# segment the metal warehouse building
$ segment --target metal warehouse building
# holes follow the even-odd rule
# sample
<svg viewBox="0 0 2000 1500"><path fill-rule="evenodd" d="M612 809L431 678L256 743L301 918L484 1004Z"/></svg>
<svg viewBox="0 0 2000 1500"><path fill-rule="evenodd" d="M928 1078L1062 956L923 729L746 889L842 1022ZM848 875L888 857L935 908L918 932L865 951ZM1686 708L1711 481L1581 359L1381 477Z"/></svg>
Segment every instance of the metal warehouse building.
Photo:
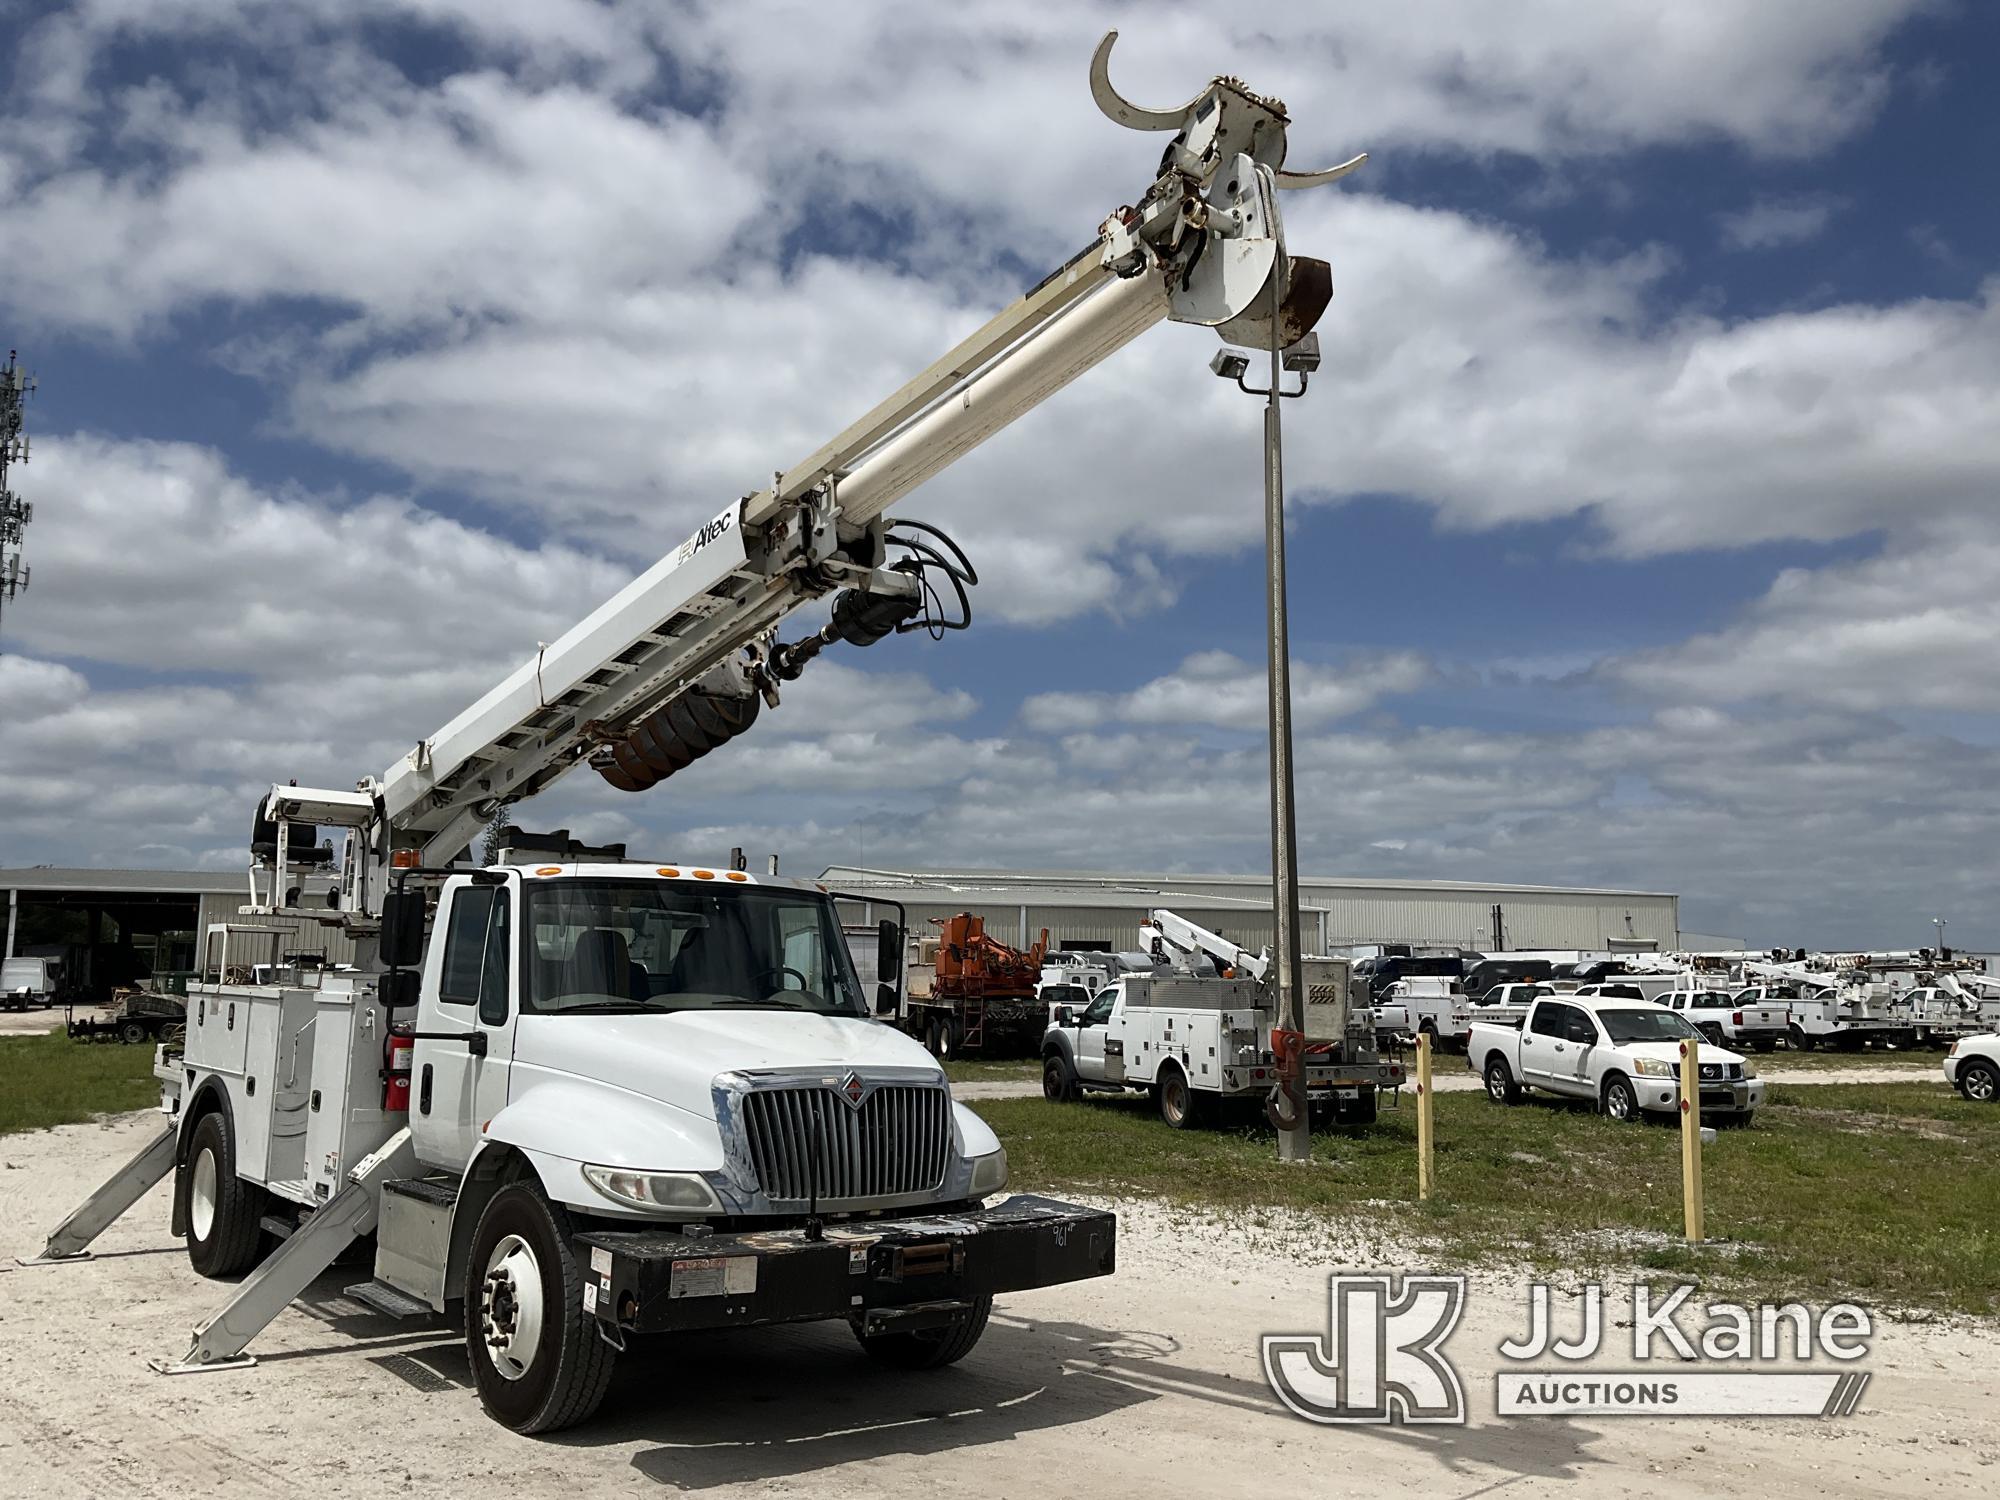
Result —
<svg viewBox="0 0 2000 1500"><path fill-rule="evenodd" d="M858 900L854 916L867 922L887 913L871 910L889 899L903 903L913 929L936 917L969 910L982 916L993 936L1024 947L1045 926L1056 946L1133 949L1140 915L1163 905L1252 949L1273 941L1270 881L1254 876L976 869L892 870L835 865L821 875L823 883ZM1501 950L1672 950L1682 946L1676 894L1445 881L1378 880L1301 876L1300 895L1306 940L1317 952L1356 943L1391 942Z"/></svg>
<svg viewBox="0 0 2000 1500"><path fill-rule="evenodd" d="M242 872L37 868L0 870L0 893L5 893L6 955L51 956L74 966L77 980L98 992L146 973L166 974L193 970L198 958L200 936L210 924L228 922L283 929L280 952L319 955L329 964L353 961L353 940L338 928L296 918L244 918L237 913L250 897Z"/></svg>

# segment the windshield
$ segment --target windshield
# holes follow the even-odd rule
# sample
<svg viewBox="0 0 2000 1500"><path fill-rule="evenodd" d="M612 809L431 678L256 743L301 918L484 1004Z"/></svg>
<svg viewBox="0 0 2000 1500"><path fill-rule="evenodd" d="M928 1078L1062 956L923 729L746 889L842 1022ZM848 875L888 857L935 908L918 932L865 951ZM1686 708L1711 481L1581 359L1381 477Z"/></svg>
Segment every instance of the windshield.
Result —
<svg viewBox="0 0 2000 1500"><path fill-rule="evenodd" d="M1701 1033L1681 1015L1664 1009L1618 1009L1598 1011L1598 1017L1613 1044L1656 1041L1677 1041L1701 1037Z"/></svg>
<svg viewBox="0 0 2000 1500"><path fill-rule="evenodd" d="M740 885L701 887L670 881L605 879L525 884L527 967L522 1009L527 1013L678 1011L732 1008L793 1009L866 1016L867 1012L832 903L800 892Z"/></svg>

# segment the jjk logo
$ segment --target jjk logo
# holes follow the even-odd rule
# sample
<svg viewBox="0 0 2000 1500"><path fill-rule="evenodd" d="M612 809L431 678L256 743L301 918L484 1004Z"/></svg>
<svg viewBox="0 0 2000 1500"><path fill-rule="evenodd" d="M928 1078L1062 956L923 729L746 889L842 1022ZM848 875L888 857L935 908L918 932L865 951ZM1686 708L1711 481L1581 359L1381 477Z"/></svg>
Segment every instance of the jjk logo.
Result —
<svg viewBox="0 0 2000 1500"><path fill-rule="evenodd" d="M1268 1383L1287 1409L1317 1423L1465 1423L1465 1396L1457 1371L1440 1350L1463 1312L1467 1280L1461 1276L1404 1276L1399 1291L1388 1274L1331 1275L1327 1334L1264 1335L1261 1352Z"/></svg>

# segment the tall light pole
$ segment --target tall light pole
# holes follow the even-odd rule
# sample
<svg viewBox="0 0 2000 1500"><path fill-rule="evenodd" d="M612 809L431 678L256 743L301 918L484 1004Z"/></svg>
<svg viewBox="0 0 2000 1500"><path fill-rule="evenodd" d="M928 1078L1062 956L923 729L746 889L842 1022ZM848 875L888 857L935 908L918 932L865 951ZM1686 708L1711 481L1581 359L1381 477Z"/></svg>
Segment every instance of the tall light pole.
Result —
<svg viewBox="0 0 2000 1500"><path fill-rule="evenodd" d="M1948 920L1938 916L1932 919L1937 930L1937 952L1941 958L1945 952L1945 930Z"/></svg>
<svg viewBox="0 0 2000 1500"><path fill-rule="evenodd" d="M1269 386L1260 390L1246 384L1249 356L1229 349L1217 352L1210 367L1220 377L1234 379L1243 391L1264 397L1264 469L1267 570L1267 670L1272 861L1278 1018L1272 1041L1279 1082L1267 1114L1278 1130L1280 1161L1305 1161L1311 1156L1311 1128L1303 1075L1305 990L1298 885L1289 657L1280 399L1302 396L1319 361L1318 337L1310 332L1288 347L1283 344L1282 277L1273 271ZM1300 374L1297 391L1282 390L1283 371Z"/></svg>

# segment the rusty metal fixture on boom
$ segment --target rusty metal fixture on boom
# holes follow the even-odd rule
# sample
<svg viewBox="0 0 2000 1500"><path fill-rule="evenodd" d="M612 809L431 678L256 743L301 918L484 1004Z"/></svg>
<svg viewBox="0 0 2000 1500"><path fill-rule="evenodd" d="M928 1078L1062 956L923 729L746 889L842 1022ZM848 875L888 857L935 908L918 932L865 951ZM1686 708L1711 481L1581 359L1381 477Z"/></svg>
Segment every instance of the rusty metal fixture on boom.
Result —
<svg viewBox="0 0 2000 1500"><path fill-rule="evenodd" d="M865 648L892 634L923 630L936 639L971 622L969 591L979 577L962 550L941 529L906 518L887 522L884 541L904 554L871 577L867 586L843 589L835 596L828 625L796 642L751 646L742 657L711 669L682 692L591 754L590 763L609 784L627 792L645 791L750 729L764 706L778 706L778 684L796 680L825 647L838 641Z"/></svg>

